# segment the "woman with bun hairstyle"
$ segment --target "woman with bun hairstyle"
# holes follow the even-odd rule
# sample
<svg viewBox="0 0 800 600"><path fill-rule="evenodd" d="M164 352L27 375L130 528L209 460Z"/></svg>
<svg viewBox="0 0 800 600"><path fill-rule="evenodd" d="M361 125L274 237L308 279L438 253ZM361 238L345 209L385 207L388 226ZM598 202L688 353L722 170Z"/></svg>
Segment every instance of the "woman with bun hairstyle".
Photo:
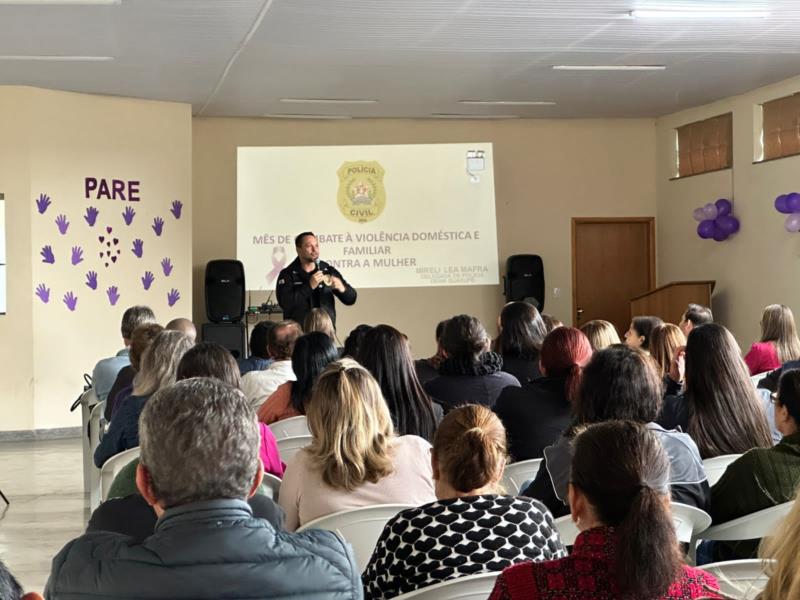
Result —
<svg viewBox="0 0 800 600"><path fill-rule="evenodd" d="M509 387L503 390L493 408L505 426L509 441L509 452L513 461L542 458L544 449L556 442L562 433L571 423L572 404L575 400L582 376L583 368L593 355L589 340L580 330L570 327L560 327L548 334L544 340L540 356L540 367L544 376L519 387Z"/></svg>
<svg viewBox="0 0 800 600"><path fill-rule="evenodd" d="M431 460L437 501L403 511L387 523L362 578L366 600L382 600L451 579L482 572L499 571L517 562L552 560L566 555L551 516L541 504L532 499L501 495L498 485L506 462L506 438L502 423L489 409L478 405L469 405L452 410L442 421L435 435Z"/></svg>
<svg viewBox="0 0 800 600"><path fill-rule="evenodd" d="M569 557L545 563L521 563L508 568L497 578L490 600L547 599L594 600L685 600L699 598L716 598L717 582L711 575L685 565L670 511L670 459L658 437L644 424L627 421L611 421L591 426L576 438L569 495L572 518L580 532Z"/></svg>

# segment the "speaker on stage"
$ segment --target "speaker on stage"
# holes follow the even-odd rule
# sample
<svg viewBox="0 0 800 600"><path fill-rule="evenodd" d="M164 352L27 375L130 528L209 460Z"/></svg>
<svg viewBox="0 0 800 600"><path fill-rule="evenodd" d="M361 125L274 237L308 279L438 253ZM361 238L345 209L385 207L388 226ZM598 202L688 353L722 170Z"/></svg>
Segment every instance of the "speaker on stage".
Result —
<svg viewBox="0 0 800 600"><path fill-rule="evenodd" d="M236 360L246 357L247 341L247 336L246 325L241 322L236 323L206 323L202 325L202 340L205 342L214 342L220 344L230 351Z"/></svg>
<svg viewBox="0 0 800 600"><path fill-rule="evenodd" d="M540 256L528 254L520 254L508 257L506 264L506 274L504 278L504 294L508 302L515 301L527 301L540 311L544 310L545 286L543 262Z"/></svg>
<svg viewBox="0 0 800 600"><path fill-rule="evenodd" d="M213 323L233 323L241 321L245 312L245 277L243 264L236 260L224 259L208 261L205 272L205 299L207 318Z"/></svg>

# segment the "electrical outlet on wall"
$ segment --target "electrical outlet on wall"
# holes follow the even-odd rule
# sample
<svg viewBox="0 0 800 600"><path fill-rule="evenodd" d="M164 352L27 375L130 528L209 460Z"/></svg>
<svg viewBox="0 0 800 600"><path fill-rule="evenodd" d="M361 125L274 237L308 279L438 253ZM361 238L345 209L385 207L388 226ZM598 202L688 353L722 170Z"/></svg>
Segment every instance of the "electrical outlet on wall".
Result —
<svg viewBox="0 0 800 600"><path fill-rule="evenodd" d="M553 288L553 296L557 298L560 297L561 293L561 288L557 287Z"/></svg>

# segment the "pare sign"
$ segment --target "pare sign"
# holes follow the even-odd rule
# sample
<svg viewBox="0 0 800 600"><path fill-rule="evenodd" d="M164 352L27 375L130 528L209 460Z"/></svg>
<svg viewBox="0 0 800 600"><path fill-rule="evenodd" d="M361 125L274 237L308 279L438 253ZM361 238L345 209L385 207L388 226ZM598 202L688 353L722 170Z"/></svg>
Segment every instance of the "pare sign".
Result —
<svg viewBox="0 0 800 600"><path fill-rule="evenodd" d="M140 202L140 181L98 178L92 177L86 177L84 185L86 199L92 198L136 202Z"/></svg>

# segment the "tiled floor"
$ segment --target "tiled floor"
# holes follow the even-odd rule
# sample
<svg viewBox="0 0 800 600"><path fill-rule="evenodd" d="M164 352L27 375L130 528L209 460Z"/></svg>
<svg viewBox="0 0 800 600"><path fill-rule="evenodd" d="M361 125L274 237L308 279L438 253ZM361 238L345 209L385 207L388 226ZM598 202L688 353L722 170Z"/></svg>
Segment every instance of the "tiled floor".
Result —
<svg viewBox="0 0 800 600"><path fill-rule="evenodd" d="M27 591L42 591L49 574L51 560L67 541L82 533L88 518L88 504L83 492L81 442L79 438L28 442L0 442L0 487L11 502L7 508L0 499L0 557L20 581Z"/></svg>

